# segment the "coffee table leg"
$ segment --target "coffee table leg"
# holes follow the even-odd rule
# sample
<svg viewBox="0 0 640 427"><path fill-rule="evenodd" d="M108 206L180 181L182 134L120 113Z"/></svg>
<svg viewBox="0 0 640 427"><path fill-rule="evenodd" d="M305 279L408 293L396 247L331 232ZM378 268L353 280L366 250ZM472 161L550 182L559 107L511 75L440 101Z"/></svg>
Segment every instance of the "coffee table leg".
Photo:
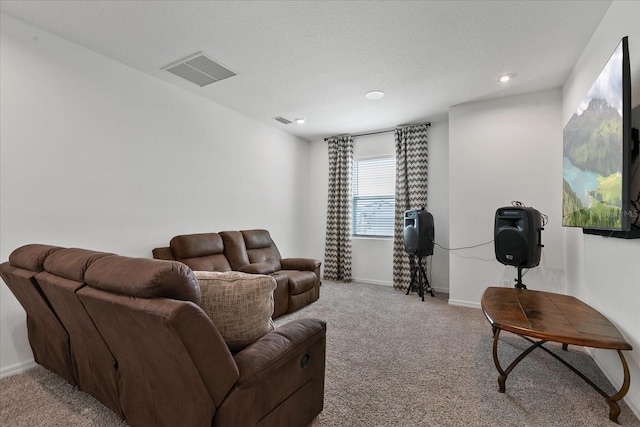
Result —
<svg viewBox="0 0 640 427"><path fill-rule="evenodd" d="M622 386L618 392L612 396L607 395L603 390L581 372L575 368L568 362L547 348L542 346L539 346L540 342L536 342L524 336L522 337L534 345L530 348L538 346L564 365L571 370L588 384L604 398L609 406L609 419L617 424L620 413L620 406L618 406L618 400L622 399L628 392L631 381L631 377L629 373L629 367L621 350L616 350L622 364L622 369L624 373L624 378L622 382ZM508 374L510 369L507 369L506 373Z"/></svg>
<svg viewBox="0 0 640 427"><path fill-rule="evenodd" d="M499 373L498 381L499 387L499 392L505 393L505 384L507 375L502 368L499 362L498 355L497 356L498 341L500 333L500 329L493 327L493 338L494 336L493 345L493 357L494 363Z"/></svg>
<svg viewBox="0 0 640 427"><path fill-rule="evenodd" d="M610 420L617 423L617 420L621 411L617 402L627 394L630 386L630 372L626 361L621 350L616 350L620 358L622 364L624 375L623 383L620 389L616 394L609 396L591 380L561 357L543 346L540 346L540 348L562 363L582 379L605 398L610 410ZM532 343L536 342L526 337L522 337Z"/></svg>
<svg viewBox="0 0 640 427"><path fill-rule="evenodd" d="M493 355L494 363L499 373L498 381L499 387L499 392L505 393L506 388L505 384L508 375L515 366L530 353L535 349L541 346L548 341L542 340L537 342L531 341L534 343L519 355L505 370L502 369L498 357L498 341L501 329L493 327L493 334L494 338L493 343Z"/></svg>
<svg viewBox="0 0 640 427"><path fill-rule="evenodd" d="M621 351L617 350L619 356L623 367L624 377L623 383L621 388L616 394L612 396L607 398L606 401L609 406L610 410L610 420L616 422L620 413L620 409L617 401L621 399L625 396L629 389L630 383L630 375L628 366L626 361Z"/></svg>

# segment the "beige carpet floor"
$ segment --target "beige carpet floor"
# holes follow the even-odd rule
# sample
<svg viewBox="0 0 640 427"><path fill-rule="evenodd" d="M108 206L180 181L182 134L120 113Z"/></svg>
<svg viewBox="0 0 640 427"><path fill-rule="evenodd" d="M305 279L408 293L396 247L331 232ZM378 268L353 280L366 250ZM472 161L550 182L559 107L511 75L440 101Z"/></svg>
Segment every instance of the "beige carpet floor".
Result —
<svg viewBox="0 0 640 427"><path fill-rule="evenodd" d="M572 372L541 350L534 351L513 370L506 382L506 394L498 393L497 372L493 363L491 329L480 309L450 306L443 295L427 296L425 303L415 294L407 295L389 287L356 283L348 284L324 282L320 300L297 312L276 320L277 325L298 317L317 317L327 320L327 357L324 410L313 422L312 426L403 426L615 426L608 418L608 406L600 395ZM43 426L124 426L111 412L89 396L76 390L55 375L40 367L0 380L0 425L4 427ZM558 344L549 346L583 372L608 393L615 390L583 349L571 346L565 353ZM507 364L529 345L519 337L504 332L501 336L500 357ZM621 402L620 425L640 427L640 422L626 404Z"/></svg>

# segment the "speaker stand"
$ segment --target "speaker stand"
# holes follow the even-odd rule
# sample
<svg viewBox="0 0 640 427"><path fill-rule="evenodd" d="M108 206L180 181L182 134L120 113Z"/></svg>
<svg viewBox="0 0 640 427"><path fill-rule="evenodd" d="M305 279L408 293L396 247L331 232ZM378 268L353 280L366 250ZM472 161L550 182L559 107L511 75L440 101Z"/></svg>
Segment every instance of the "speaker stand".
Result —
<svg viewBox="0 0 640 427"><path fill-rule="evenodd" d="M417 263L412 267L411 272L411 280L410 285L407 290L406 295L408 295L411 291L415 290L424 302L424 295L425 291L429 292L432 297L435 296L434 292L429 283L424 267L422 263L422 256L417 256Z"/></svg>
<svg viewBox="0 0 640 427"><path fill-rule="evenodd" d="M522 282L522 267L520 266L517 267L518 276L516 280L516 283L515 288L522 289L527 289L526 284L525 286Z"/></svg>

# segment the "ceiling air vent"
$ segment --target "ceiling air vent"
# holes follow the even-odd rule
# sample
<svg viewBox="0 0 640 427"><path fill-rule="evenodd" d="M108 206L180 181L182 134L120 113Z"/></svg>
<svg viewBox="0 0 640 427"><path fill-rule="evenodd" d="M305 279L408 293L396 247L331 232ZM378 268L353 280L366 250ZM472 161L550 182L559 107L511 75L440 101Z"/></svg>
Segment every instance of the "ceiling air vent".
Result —
<svg viewBox="0 0 640 427"><path fill-rule="evenodd" d="M289 120L280 116L276 117L273 118L273 119L283 124L289 124L293 122Z"/></svg>
<svg viewBox="0 0 640 427"><path fill-rule="evenodd" d="M185 79L202 87L207 85L236 75L237 74L219 64L214 61L202 53L199 52L186 58L162 68L164 70L168 71Z"/></svg>

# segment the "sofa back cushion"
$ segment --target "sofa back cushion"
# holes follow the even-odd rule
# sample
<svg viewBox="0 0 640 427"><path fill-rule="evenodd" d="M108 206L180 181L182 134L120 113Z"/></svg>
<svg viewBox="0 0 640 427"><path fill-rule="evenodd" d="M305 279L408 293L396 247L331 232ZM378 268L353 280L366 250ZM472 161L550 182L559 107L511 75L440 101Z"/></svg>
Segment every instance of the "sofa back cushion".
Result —
<svg viewBox="0 0 640 427"><path fill-rule="evenodd" d="M180 235L171 239L170 243L170 247L175 259L189 266L192 270L211 271L230 271L231 267L224 254L224 244L221 236L217 233L199 233L201 234Z"/></svg>
<svg viewBox="0 0 640 427"><path fill-rule="evenodd" d="M225 254L233 270L239 270L250 263L246 250L244 239L242 235L239 231L224 231L219 233L224 242Z"/></svg>
<svg viewBox="0 0 640 427"><path fill-rule="evenodd" d="M200 302L200 290L197 281L190 268L180 262L127 257L114 255L101 258L91 264L85 274L85 282L94 288L116 293L142 298L157 298L161 297L193 302L197 304Z"/></svg>
<svg viewBox="0 0 640 427"><path fill-rule="evenodd" d="M281 256L276 246L267 230L246 230L241 232L244 239L247 254L250 264L259 263L271 265L275 271L281 270Z"/></svg>
<svg viewBox="0 0 640 427"><path fill-rule="evenodd" d="M56 246L37 244L27 244L16 249L9 255L9 263L14 267L32 271L35 272L39 272L43 270L44 263L47 257L53 253L63 248Z"/></svg>
<svg viewBox="0 0 640 427"><path fill-rule="evenodd" d="M55 252L46 258L43 264L43 269L51 274L75 281L83 283L86 270L92 263L99 259L114 254L78 248L66 248Z"/></svg>

